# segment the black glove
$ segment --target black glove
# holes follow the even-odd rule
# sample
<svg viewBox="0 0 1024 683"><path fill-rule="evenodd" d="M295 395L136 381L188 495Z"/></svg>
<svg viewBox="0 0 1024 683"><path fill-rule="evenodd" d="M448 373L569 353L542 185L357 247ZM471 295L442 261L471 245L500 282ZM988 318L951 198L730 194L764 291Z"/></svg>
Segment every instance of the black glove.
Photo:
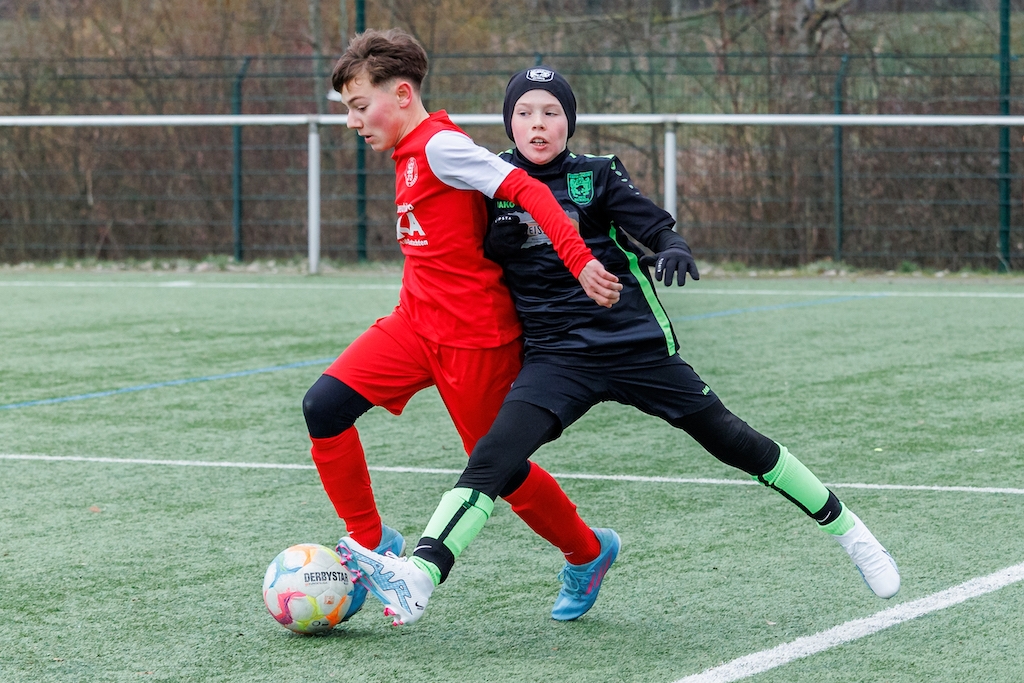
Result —
<svg viewBox="0 0 1024 683"><path fill-rule="evenodd" d="M500 262L518 252L525 243L527 236L527 224L523 223L519 212L496 215L491 222L485 238L485 255L493 260Z"/></svg>
<svg viewBox="0 0 1024 683"><path fill-rule="evenodd" d="M520 214L516 213L507 213L495 216L492 222L492 226L496 228L515 228L519 226L521 222Z"/></svg>
<svg viewBox="0 0 1024 683"><path fill-rule="evenodd" d="M679 247L671 247L654 255L644 256L640 259L640 265L645 266L655 265L655 279L663 281L666 286L671 286L674 275L680 286L684 286L686 273L689 273L693 280L699 280L699 273L691 252L687 249Z"/></svg>

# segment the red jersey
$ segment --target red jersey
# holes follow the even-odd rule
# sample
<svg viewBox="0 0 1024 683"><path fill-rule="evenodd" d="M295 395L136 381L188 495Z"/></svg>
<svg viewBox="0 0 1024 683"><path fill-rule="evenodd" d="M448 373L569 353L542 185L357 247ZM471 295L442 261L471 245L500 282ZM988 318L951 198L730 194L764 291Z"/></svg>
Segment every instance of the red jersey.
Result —
<svg viewBox="0 0 1024 683"><path fill-rule="evenodd" d="M593 256L547 188L507 162L476 144L449 119L445 111L435 112L401 140L391 154L396 164L397 237L405 259L399 306L411 320L417 332L436 343L463 348L491 348L507 344L520 335L520 327L509 292L503 283L501 266L484 256L483 245L487 224L486 196L512 200L534 215L575 277Z"/></svg>

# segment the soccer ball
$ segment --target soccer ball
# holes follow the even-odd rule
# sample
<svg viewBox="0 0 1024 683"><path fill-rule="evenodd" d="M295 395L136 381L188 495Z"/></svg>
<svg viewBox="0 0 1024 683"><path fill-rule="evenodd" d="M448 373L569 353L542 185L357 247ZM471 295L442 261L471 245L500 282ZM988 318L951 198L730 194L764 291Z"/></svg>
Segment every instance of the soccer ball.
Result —
<svg viewBox="0 0 1024 683"><path fill-rule="evenodd" d="M266 572L263 584L264 601L271 615L286 628L300 634L313 634L329 631L341 621L351 603L354 586L353 578L336 550L317 544L296 544L282 551L270 564Z"/></svg>

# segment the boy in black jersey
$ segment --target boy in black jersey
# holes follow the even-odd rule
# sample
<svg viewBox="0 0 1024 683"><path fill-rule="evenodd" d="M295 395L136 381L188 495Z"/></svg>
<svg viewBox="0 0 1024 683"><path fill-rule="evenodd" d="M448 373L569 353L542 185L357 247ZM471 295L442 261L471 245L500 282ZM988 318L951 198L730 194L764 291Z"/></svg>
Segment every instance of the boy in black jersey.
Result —
<svg viewBox="0 0 1024 683"><path fill-rule="evenodd" d="M899 590L900 578L894 561L864 524L793 455L731 413L678 353L678 340L645 266L655 265L655 277L666 285L700 277L687 243L673 230L674 219L635 189L618 158L576 155L565 147L575 128L575 99L567 82L552 69L536 68L516 73L508 84L504 105L505 129L517 146L500 156L546 184L578 228L589 249L622 284L619 301L609 309L596 306L582 291L531 216L510 202L493 202L484 252L501 265L524 330L525 361L489 433L478 442L456 487L444 495L410 559L380 556L346 539L366 583L398 625L419 619L435 586L446 578L458 556L484 525L501 490L514 485L515 474L540 446L554 439L595 404L610 400L633 406L687 432L714 456L783 494L842 544L874 593L887 599ZM579 566L567 561L552 616L559 621L578 618L593 606L605 573L617 555L620 541L612 529L594 529L603 547L597 559ZM626 232L656 254L648 257L626 237Z"/></svg>

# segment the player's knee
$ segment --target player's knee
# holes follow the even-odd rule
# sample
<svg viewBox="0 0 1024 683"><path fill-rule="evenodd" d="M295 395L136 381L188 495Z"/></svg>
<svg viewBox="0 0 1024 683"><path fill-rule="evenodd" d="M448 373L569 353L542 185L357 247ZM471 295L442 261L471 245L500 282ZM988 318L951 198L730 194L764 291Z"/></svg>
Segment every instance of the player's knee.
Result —
<svg viewBox="0 0 1024 683"><path fill-rule="evenodd" d="M303 398L302 404L303 414L310 433L321 432L323 429L318 429L323 423L329 419L327 394L320 385L319 379L306 393Z"/></svg>
<svg viewBox="0 0 1024 683"><path fill-rule="evenodd" d="M734 437L733 453L740 454L739 461L735 466L752 475L764 474L772 470L778 461L780 454L780 448L776 442L755 430L733 414L733 418L738 423Z"/></svg>
<svg viewBox="0 0 1024 683"><path fill-rule="evenodd" d="M556 437L561 432L561 423L554 414L543 408L522 401L511 401L504 404L489 432L478 441L471 454L469 463L457 486L476 489L491 497L511 495L525 480L530 472L529 458L540 446Z"/></svg>
<svg viewBox="0 0 1024 683"><path fill-rule="evenodd" d="M356 419L372 407L371 403L341 381L328 375L322 375L306 393L302 401L303 412L310 436L314 438L330 438L342 433L353 425Z"/></svg>
<svg viewBox="0 0 1024 683"><path fill-rule="evenodd" d="M470 456L468 464L456 484L456 488L469 488L478 490L493 499L497 497L515 463L519 458L519 454L511 451L509 447L510 441L504 440L490 432L478 441Z"/></svg>

